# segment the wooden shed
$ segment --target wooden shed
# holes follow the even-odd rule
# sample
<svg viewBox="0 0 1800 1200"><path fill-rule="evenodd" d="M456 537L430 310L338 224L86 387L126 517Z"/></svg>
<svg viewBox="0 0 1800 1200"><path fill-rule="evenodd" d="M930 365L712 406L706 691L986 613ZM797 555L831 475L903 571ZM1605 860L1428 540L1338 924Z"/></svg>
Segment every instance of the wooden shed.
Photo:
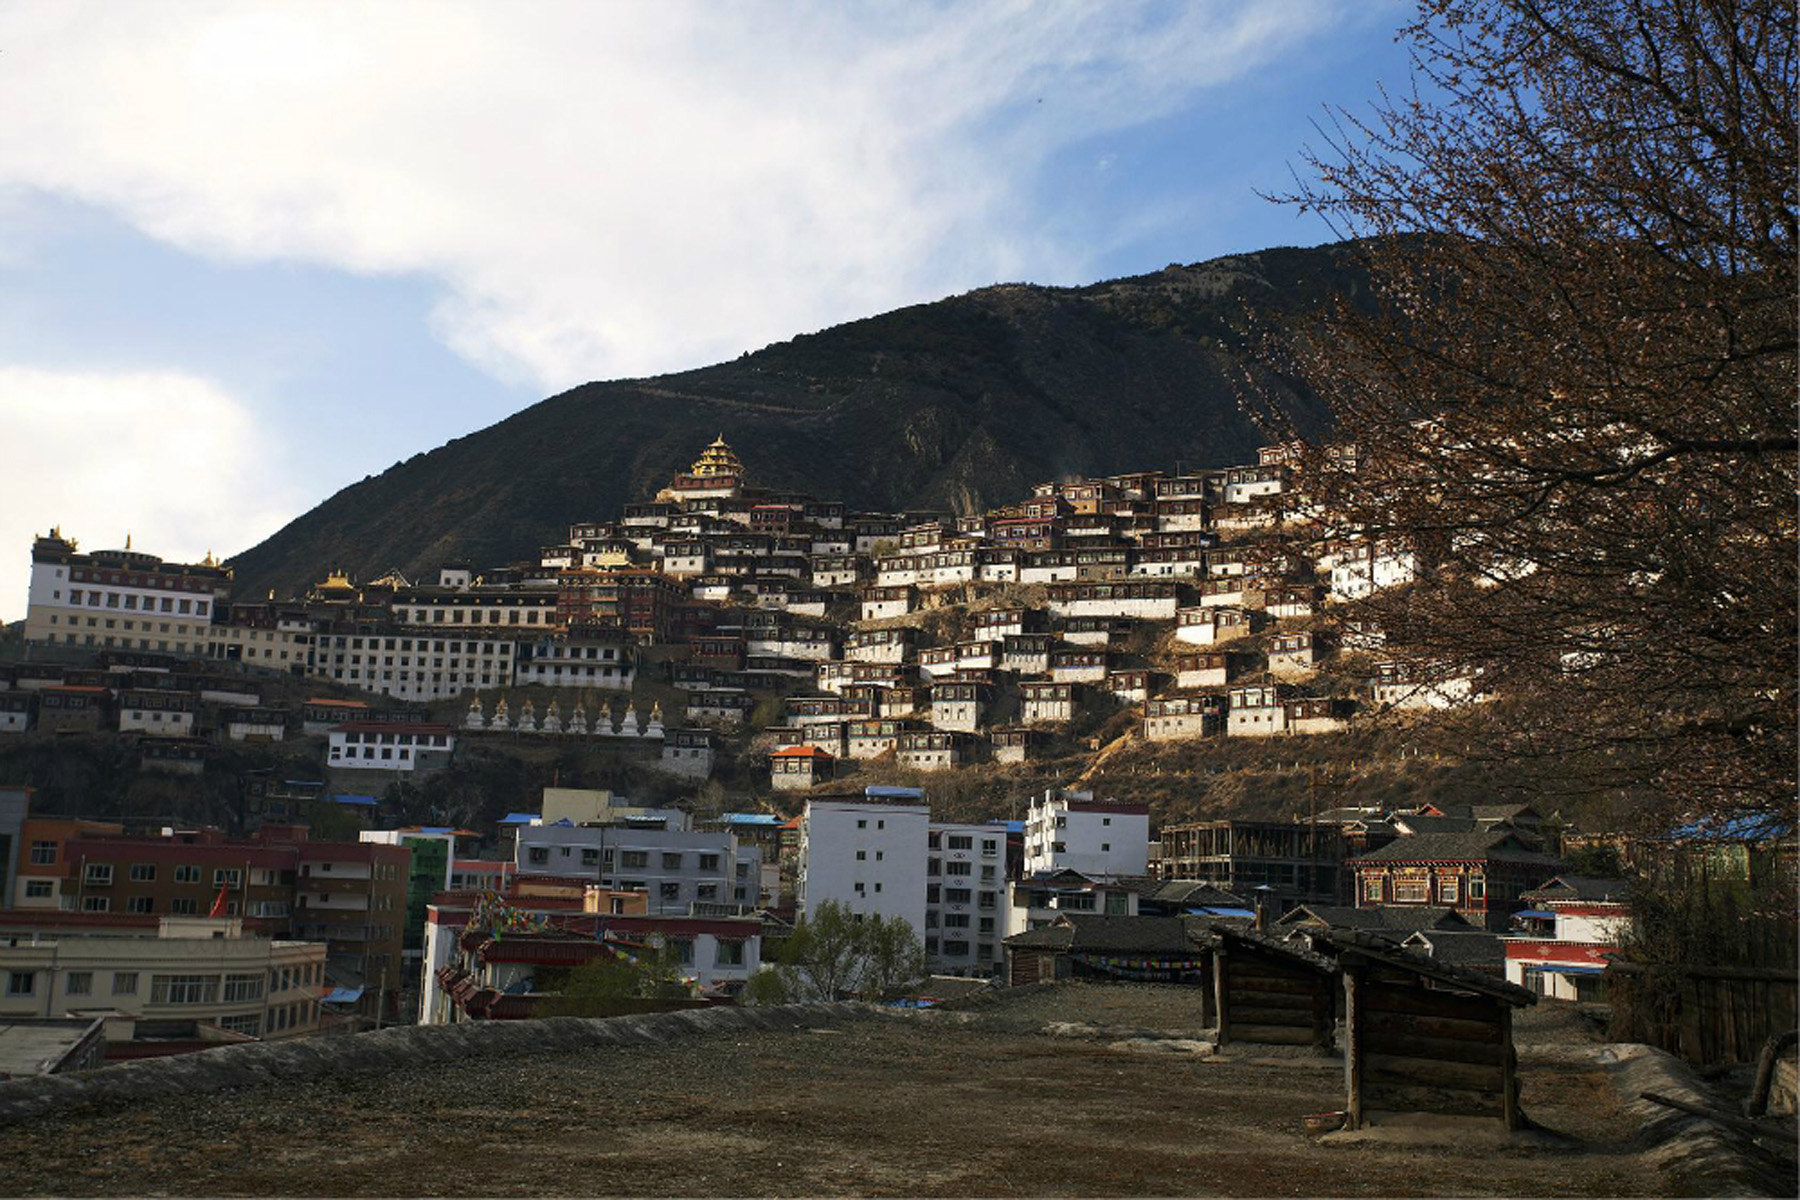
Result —
<svg viewBox="0 0 1800 1200"><path fill-rule="evenodd" d="M1234 1041L1269 1044L1310 1045L1324 1052L1333 1048L1336 991L1335 968L1328 958L1249 930L1214 923L1211 933L1213 1002L1219 1047Z"/></svg>
<svg viewBox="0 0 1800 1200"><path fill-rule="evenodd" d="M1429 1113L1500 1118L1509 1130L1522 1127L1512 1026L1513 1009L1536 1001L1532 992L1489 975L1409 954L1371 937L1352 933L1333 937L1344 988L1345 1072L1348 1097L1346 1128L1359 1128L1373 1111Z"/></svg>

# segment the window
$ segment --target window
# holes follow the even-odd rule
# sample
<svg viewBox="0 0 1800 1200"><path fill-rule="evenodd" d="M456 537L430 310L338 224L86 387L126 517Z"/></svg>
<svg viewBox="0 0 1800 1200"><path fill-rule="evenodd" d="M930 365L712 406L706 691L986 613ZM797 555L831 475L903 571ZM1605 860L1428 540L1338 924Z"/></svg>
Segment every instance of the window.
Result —
<svg viewBox="0 0 1800 1200"><path fill-rule="evenodd" d="M131 864L129 871L129 879L134 882L150 882L156 879L156 869L154 864Z"/></svg>
<svg viewBox="0 0 1800 1200"><path fill-rule="evenodd" d="M255 974L233 974L225 976L224 993L224 1002L229 1003L250 1001L262 998L264 980L261 973Z"/></svg>
<svg viewBox="0 0 1800 1200"><path fill-rule="evenodd" d="M703 853L699 857L699 869L704 872L717 872L720 868L720 855Z"/></svg>
<svg viewBox="0 0 1800 1200"><path fill-rule="evenodd" d="M692 938L671 938L667 943L668 948L673 954L679 964L683 966L692 966L694 959L694 943Z"/></svg>
<svg viewBox="0 0 1800 1200"><path fill-rule="evenodd" d="M995 840L991 839L984 839L982 845L982 853L984 857L992 857L997 855L997 844Z"/></svg>
<svg viewBox="0 0 1800 1200"><path fill-rule="evenodd" d="M945 865L944 873L949 876L972 876L972 864L967 862L951 862Z"/></svg>
<svg viewBox="0 0 1800 1200"><path fill-rule="evenodd" d="M97 863L91 863L86 865L84 876L84 883L91 885L109 885L112 881L112 875L113 869L111 864Z"/></svg>
<svg viewBox="0 0 1800 1200"><path fill-rule="evenodd" d="M720 939L717 943L715 962L716 966L743 966L745 962L745 944L744 940L728 939Z"/></svg>
<svg viewBox="0 0 1800 1200"><path fill-rule="evenodd" d="M867 857L867 851L858 849L855 853L855 859L858 861L864 861Z"/></svg>
<svg viewBox="0 0 1800 1200"><path fill-rule="evenodd" d="M867 826L867 819L858 819L855 826L859 829L865 829Z"/></svg>
<svg viewBox="0 0 1800 1200"><path fill-rule="evenodd" d="M948 848L953 851L967 851L973 849L973 840L971 836L965 835L951 835L948 840Z"/></svg>
<svg viewBox="0 0 1800 1200"><path fill-rule="evenodd" d="M134 914L151 914L154 910L154 901L152 896L133 896L126 901L126 912Z"/></svg>
<svg viewBox="0 0 1800 1200"><path fill-rule="evenodd" d="M1397 879L1394 883L1393 891L1395 903L1425 903L1429 901L1427 881L1423 880L1411 880Z"/></svg>
<svg viewBox="0 0 1800 1200"><path fill-rule="evenodd" d="M245 1015L243 1016L231 1016L220 1018L217 1023L222 1030L253 1036L261 1035L261 1015Z"/></svg>
<svg viewBox="0 0 1800 1200"><path fill-rule="evenodd" d="M549 857L549 848L540 846L533 846L527 848L527 862L532 865L546 865Z"/></svg>
<svg viewBox="0 0 1800 1200"><path fill-rule="evenodd" d="M1100 848L1102 852L1110 852L1110 843L1102 843Z"/></svg>
<svg viewBox="0 0 1800 1200"><path fill-rule="evenodd" d="M30 898L48 898L54 894L54 883L50 880L27 880L25 887L25 897Z"/></svg>
<svg viewBox="0 0 1800 1200"><path fill-rule="evenodd" d="M53 865L57 861L58 845L55 841L33 841L30 847L29 860L32 865Z"/></svg>
<svg viewBox="0 0 1800 1200"><path fill-rule="evenodd" d="M680 884L676 882L663 882L660 886L660 897L662 901L667 902L679 901L680 895Z"/></svg>
<svg viewBox="0 0 1800 1200"><path fill-rule="evenodd" d="M30 996L34 994L35 982L35 973L28 971L13 971L8 973L7 996Z"/></svg>
<svg viewBox="0 0 1800 1200"><path fill-rule="evenodd" d="M198 901L193 898L173 898L170 903L170 915L198 915Z"/></svg>
<svg viewBox="0 0 1800 1200"><path fill-rule="evenodd" d="M85 996L91 994L93 977L91 971L80 971L78 972L69 972L65 981L65 993L70 996Z"/></svg>
<svg viewBox="0 0 1800 1200"><path fill-rule="evenodd" d="M175 867L174 881L179 884L196 884L201 882L202 878L201 868L197 866L185 865Z"/></svg>
<svg viewBox="0 0 1800 1200"><path fill-rule="evenodd" d="M110 897L104 896L88 896L83 898L82 910L89 912L105 912L110 910Z"/></svg>
<svg viewBox="0 0 1800 1200"><path fill-rule="evenodd" d="M1475 875L1470 877L1468 885L1468 892L1470 901L1485 900L1486 896L1486 885L1485 876Z"/></svg>
<svg viewBox="0 0 1800 1200"><path fill-rule="evenodd" d="M113 976L112 989L112 995L135 995L138 990L138 974L134 972L115 972Z"/></svg>
<svg viewBox="0 0 1800 1200"><path fill-rule="evenodd" d="M680 871L682 864L682 855L678 853L663 853L661 857L662 869L666 871Z"/></svg>
<svg viewBox="0 0 1800 1200"><path fill-rule="evenodd" d="M1372 903L1380 903L1383 897L1383 887L1382 878L1378 875L1369 875L1363 879L1363 897L1365 902Z"/></svg>
<svg viewBox="0 0 1800 1200"><path fill-rule="evenodd" d="M1458 904L1460 897L1460 879L1454 876L1440 878L1438 882L1438 893L1440 903L1451 905Z"/></svg>
<svg viewBox="0 0 1800 1200"><path fill-rule="evenodd" d="M241 878L240 869L232 868L230 869L218 869L214 871L213 886L238 886Z"/></svg>
<svg viewBox="0 0 1800 1200"><path fill-rule="evenodd" d="M626 850L621 852L620 861L622 868L631 869L642 869L647 867L649 855L647 851L639 850Z"/></svg>

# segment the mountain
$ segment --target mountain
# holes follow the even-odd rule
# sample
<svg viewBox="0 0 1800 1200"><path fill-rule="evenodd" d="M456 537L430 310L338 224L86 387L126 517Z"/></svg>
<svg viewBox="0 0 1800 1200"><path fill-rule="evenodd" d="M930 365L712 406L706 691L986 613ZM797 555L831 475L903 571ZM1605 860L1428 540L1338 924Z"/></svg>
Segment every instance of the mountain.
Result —
<svg viewBox="0 0 1800 1200"><path fill-rule="evenodd" d="M414 577L456 557L482 565L534 557L541 545L561 542L571 521L613 519L624 503L649 498L720 432L738 451L754 484L795 490L869 509L941 509L965 513L1020 499L1035 482L1072 475L1244 463L1267 438L1243 398L1254 338L1336 297L1365 298L1369 284L1351 245L1311 249L1272 249L1072 289L1004 284L838 326L712 366L654 378L585 384L350 486L231 561L242 596L300 591L337 566L365 579L394 566ZM1259 395L1286 411L1302 432L1317 432L1328 420L1317 398L1258 368Z"/></svg>

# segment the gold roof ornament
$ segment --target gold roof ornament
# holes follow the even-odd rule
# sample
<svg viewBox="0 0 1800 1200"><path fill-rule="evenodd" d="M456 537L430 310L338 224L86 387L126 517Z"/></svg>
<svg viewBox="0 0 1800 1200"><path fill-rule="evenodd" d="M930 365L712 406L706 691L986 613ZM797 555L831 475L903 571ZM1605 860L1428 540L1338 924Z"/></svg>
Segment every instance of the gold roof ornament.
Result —
<svg viewBox="0 0 1800 1200"><path fill-rule="evenodd" d="M132 534L128 531L126 536L124 548L128 551L132 549Z"/></svg>
<svg viewBox="0 0 1800 1200"><path fill-rule="evenodd" d="M695 461L689 473L693 476L702 478L741 477L744 472L743 465L729 445L725 442L722 433L706 447L699 459Z"/></svg>

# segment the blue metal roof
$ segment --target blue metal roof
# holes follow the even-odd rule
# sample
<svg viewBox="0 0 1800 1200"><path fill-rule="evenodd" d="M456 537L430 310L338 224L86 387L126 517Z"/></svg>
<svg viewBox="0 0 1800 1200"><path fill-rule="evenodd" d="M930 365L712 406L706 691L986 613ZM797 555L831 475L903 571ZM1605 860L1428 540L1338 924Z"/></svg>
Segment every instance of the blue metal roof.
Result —
<svg viewBox="0 0 1800 1200"><path fill-rule="evenodd" d="M1257 915L1254 910L1236 907L1207 906L1196 908L1185 909L1186 915L1240 918L1253 918Z"/></svg>
<svg viewBox="0 0 1800 1200"><path fill-rule="evenodd" d="M1794 828L1793 822L1777 814L1767 813L1753 813L1718 820L1708 819L1682 826L1671 831L1671 837L1716 840L1751 841L1774 839L1792 835Z"/></svg>
<svg viewBox="0 0 1800 1200"><path fill-rule="evenodd" d="M508 814L495 823L500 825L515 824L529 824L539 819L538 814L518 812Z"/></svg>
<svg viewBox="0 0 1800 1200"><path fill-rule="evenodd" d="M337 987L323 997L321 1002L328 1004L343 1004L354 1003L364 994L365 988L349 988Z"/></svg>
<svg viewBox="0 0 1800 1200"><path fill-rule="evenodd" d="M1545 910L1521 910L1514 915L1524 917L1547 919L1553 919L1556 915L1553 911Z"/></svg>
<svg viewBox="0 0 1800 1200"><path fill-rule="evenodd" d="M782 818L771 814L751 813L724 813L721 819L730 824L775 826L782 823Z"/></svg>
<svg viewBox="0 0 1800 1200"><path fill-rule="evenodd" d="M1005 828L1010 833L1024 833L1025 822L1021 820L1010 820L990 819L986 824Z"/></svg>
<svg viewBox="0 0 1800 1200"><path fill-rule="evenodd" d="M1526 970L1569 975L1598 975L1604 973L1605 966L1593 965L1558 963L1531 963L1526 965Z"/></svg>
<svg viewBox="0 0 1800 1200"><path fill-rule="evenodd" d="M359 794L335 794L331 796L332 802L340 804L374 807L378 806L379 802L375 796Z"/></svg>
<svg viewBox="0 0 1800 1200"><path fill-rule="evenodd" d="M923 799L925 794L923 788L872 785L865 787L865 796L873 798L906 799Z"/></svg>

